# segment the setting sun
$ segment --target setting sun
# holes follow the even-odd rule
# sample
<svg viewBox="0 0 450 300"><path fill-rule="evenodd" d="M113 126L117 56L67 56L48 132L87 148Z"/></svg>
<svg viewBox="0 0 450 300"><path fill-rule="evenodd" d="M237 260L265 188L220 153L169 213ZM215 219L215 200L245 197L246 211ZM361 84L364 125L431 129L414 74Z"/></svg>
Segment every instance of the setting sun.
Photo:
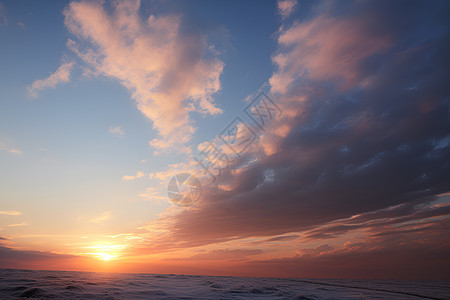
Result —
<svg viewBox="0 0 450 300"><path fill-rule="evenodd" d="M108 261L115 257L117 256L115 256L107 253L103 253L99 252L101 253L97 253L97 255L100 259L104 261Z"/></svg>
<svg viewBox="0 0 450 300"><path fill-rule="evenodd" d="M128 245L117 244L117 245L109 243L97 243L95 244L96 245L84 247L87 249L94 249L95 252L89 252L84 254L86 254L94 256L97 259L104 261L109 261L119 257L122 249L126 248L127 246Z"/></svg>

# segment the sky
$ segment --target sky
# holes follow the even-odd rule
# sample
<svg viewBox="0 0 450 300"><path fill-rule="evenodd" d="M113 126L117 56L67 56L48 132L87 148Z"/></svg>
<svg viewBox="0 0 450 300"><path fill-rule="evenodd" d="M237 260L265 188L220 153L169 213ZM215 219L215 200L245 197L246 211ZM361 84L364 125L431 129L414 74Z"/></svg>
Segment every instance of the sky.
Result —
<svg viewBox="0 0 450 300"><path fill-rule="evenodd" d="M450 279L450 88L448 81L450 42L449 1L197 1L61 1L53 2L0 0L0 268L6 268L314 278Z"/></svg>

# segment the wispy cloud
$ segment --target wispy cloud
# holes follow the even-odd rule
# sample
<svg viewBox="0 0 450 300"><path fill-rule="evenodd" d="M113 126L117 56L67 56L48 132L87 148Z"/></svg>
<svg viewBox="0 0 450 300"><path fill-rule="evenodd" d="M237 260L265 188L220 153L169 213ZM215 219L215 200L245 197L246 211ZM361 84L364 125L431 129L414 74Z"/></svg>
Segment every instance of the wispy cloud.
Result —
<svg viewBox="0 0 450 300"><path fill-rule="evenodd" d="M18 211L0 211L0 215L6 215L17 216L22 214L22 212Z"/></svg>
<svg viewBox="0 0 450 300"><path fill-rule="evenodd" d="M166 15L162 16L150 15L145 21L141 18L139 1L129 0L111 3L114 11L111 15L100 2L72 2L64 11L66 27L79 38L80 44L70 39L66 45L75 53L96 73L117 79L130 91L137 104L138 109L153 122L153 126L160 134L162 138L152 140L151 145L157 149L176 149L187 152L190 150L184 146L191 138L194 130L189 112L194 111L212 115L221 113L221 109L215 106L212 95L221 89L219 78L225 64L216 57L212 47L208 45L204 34L183 32L180 27L181 17L177 15Z"/></svg>
<svg viewBox="0 0 450 300"><path fill-rule="evenodd" d="M113 126L109 127L108 132L116 136L121 138L125 136L125 132L121 126L119 126L111 127Z"/></svg>
<svg viewBox="0 0 450 300"><path fill-rule="evenodd" d="M288 18L295 9L297 5L297 1L295 0L279 0L277 3L278 9L283 19L286 18Z"/></svg>
<svg viewBox="0 0 450 300"><path fill-rule="evenodd" d="M112 218L112 212L110 211L106 211L95 217L91 219L90 218L90 222L97 223L101 223L108 220Z"/></svg>
<svg viewBox="0 0 450 300"><path fill-rule="evenodd" d="M55 72L48 77L44 79L35 80L28 89L29 96L35 98L39 96L39 92L46 88L55 88L57 84L61 83L65 83L70 81L70 75L74 65L74 62L63 62Z"/></svg>
<svg viewBox="0 0 450 300"><path fill-rule="evenodd" d="M154 201L155 203L160 204L161 204L168 201L166 200L168 200L166 195L162 196L161 189L158 189L154 187L148 187L145 191L145 192L139 194L140 197L146 200Z"/></svg>

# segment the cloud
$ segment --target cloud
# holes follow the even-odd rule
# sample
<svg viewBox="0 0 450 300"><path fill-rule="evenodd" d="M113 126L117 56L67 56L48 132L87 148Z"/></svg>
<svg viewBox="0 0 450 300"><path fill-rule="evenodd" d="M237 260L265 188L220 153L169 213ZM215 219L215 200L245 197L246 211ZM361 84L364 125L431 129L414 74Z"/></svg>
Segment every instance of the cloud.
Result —
<svg viewBox="0 0 450 300"><path fill-rule="evenodd" d="M39 92L47 88L55 88L57 84L62 83L66 83L70 81L70 74L74 66L74 62L63 62L58 68L55 72L48 77L44 79L35 80L28 88L28 92L30 97L35 98L39 96Z"/></svg>
<svg viewBox="0 0 450 300"><path fill-rule="evenodd" d="M300 23L296 22L289 28L282 32L278 39L281 50L272 58L279 70L269 80L273 92L285 93L294 80L305 75L312 79L323 80L334 80L346 87L354 86L361 78L361 71L358 67L364 60L376 53L381 53L389 47L391 42L390 34L370 35L370 26L361 15L344 18L322 15L309 21Z"/></svg>
<svg viewBox="0 0 450 300"><path fill-rule="evenodd" d="M6 26L8 25L8 21L6 13L6 9L4 5L0 2L0 26Z"/></svg>
<svg viewBox="0 0 450 300"><path fill-rule="evenodd" d="M315 251L309 255L295 255L288 257L247 262L245 266L240 266L251 272L257 273L263 276L310 278L364 278L368 279L381 278L386 279L386 273L392 279L403 279L418 280L423 279L446 280L450 277L448 254L450 247L448 236L443 233L444 229L440 229L440 235L436 236L434 230L417 235L407 234L399 234L389 239L374 239L359 243L347 243L337 249L326 247L325 251ZM432 236L426 236L434 231Z"/></svg>
<svg viewBox="0 0 450 300"><path fill-rule="evenodd" d="M90 222L97 223L101 223L105 221L110 220L112 217L112 212L110 211L105 211L98 216L91 219L90 218Z"/></svg>
<svg viewBox="0 0 450 300"><path fill-rule="evenodd" d="M252 244L256 244L271 243L275 243L279 244L281 242L287 241L291 241L296 239L301 236L297 235L284 235L282 236L278 236L262 240L252 242Z"/></svg>
<svg viewBox="0 0 450 300"><path fill-rule="evenodd" d="M0 142L0 151L5 151L11 153L11 154L20 155L23 153L21 149L15 148Z"/></svg>
<svg viewBox="0 0 450 300"><path fill-rule="evenodd" d="M16 227L27 226L28 224L28 222L21 222L23 223L19 223L7 225L10 227Z"/></svg>
<svg viewBox="0 0 450 300"><path fill-rule="evenodd" d="M438 224L450 214L450 203L444 203L439 205L417 206L416 202L411 203L406 203L378 210L355 215L349 218L338 220L317 228L304 232L303 237L307 239L324 239L331 238L342 235L362 229L370 230L374 235L382 235L398 233L406 230L411 232L417 229L424 230L435 223L430 223L434 218Z"/></svg>
<svg viewBox="0 0 450 300"><path fill-rule="evenodd" d="M153 201L158 204L161 204L168 201L167 195L161 196L161 188L157 189L154 187L148 187L145 191L145 192L140 193L139 196L144 199L147 200Z"/></svg>
<svg viewBox="0 0 450 300"><path fill-rule="evenodd" d="M122 177L122 181L128 181L132 180L136 178L134 175L126 175Z"/></svg>
<svg viewBox="0 0 450 300"><path fill-rule="evenodd" d="M145 176L145 173L141 171L139 171L135 174L137 175L126 175L122 177L122 181L128 181L133 180L139 178L141 178Z"/></svg>
<svg viewBox="0 0 450 300"><path fill-rule="evenodd" d="M326 244L325 244L315 248L305 248L297 250L297 254L302 256L305 255L320 255L334 250L334 248Z"/></svg>
<svg viewBox="0 0 450 300"><path fill-rule="evenodd" d="M19 211L0 211L0 215L4 215L17 216L23 214Z"/></svg>
<svg viewBox="0 0 450 300"><path fill-rule="evenodd" d="M162 250L197 246L249 238L262 238L294 233L305 238L334 238L358 230L371 234L384 232L383 228L394 229L394 223L399 226L406 220L414 221L414 226L398 232L398 236L419 230L430 230L437 240L444 240L442 231L448 211L426 208L442 194L450 191L450 148L446 142L450 126L449 88L446 81L450 61L445 53L450 51L448 20L439 12L448 10L448 4L441 2L436 6L415 2L405 13L401 4L385 2L362 2L354 1L344 10L332 5L313 9L313 15L302 23L296 22L280 30L274 63L277 68L271 78L271 97L283 110L283 115L265 129L257 144L234 160L213 185L204 185L201 198L192 209L177 211L150 224L147 228L164 230L163 234L149 236L146 247L149 253ZM376 216L393 212L397 214L391 225L385 223ZM339 222L360 215L370 219L363 224ZM419 223L427 222L428 214L438 218L433 226L420 228ZM384 227L369 226L371 221L381 223ZM425 29L431 34L419 39ZM269 171L272 175L270 180L265 180ZM268 146L273 150L265 151Z"/></svg>
<svg viewBox="0 0 450 300"><path fill-rule="evenodd" d="M298 4L296 0L279 0L277 3L277 5L279 12L283 18L288 18L295 9L297 5Z"/></svg>
<svg viewBox="0 0 450 300"><path fill-rule="evenodd" d="M113 126L109 127L108 132L116 136L121 138L125 136L125 132L121 126L119 126L111 127Z"/></svg>
<svg viewBox="0 0 450 300"><path fill-rule="evenodd" d="M212 95L220 90L220 78L224 63L216 57L211 45L207 44L206 35L190 32L181 28L182 19L179 15L150 16L146 19L142 19L139 11L140 1L128 0L112 4L113 11L110 15L99 2L71 2L64 11L65 23L68 29L79 39L79 43L69 39L67 45L75 53L96 73L116 79L129 90L140 111L153 122L153 127L162 135L149 143L156 149L168 149L176 146L181 151L190 152L184 145L190 140L195 130L188 112L196 111L205 114L217 115L222 111L214 104Z"/></svg>

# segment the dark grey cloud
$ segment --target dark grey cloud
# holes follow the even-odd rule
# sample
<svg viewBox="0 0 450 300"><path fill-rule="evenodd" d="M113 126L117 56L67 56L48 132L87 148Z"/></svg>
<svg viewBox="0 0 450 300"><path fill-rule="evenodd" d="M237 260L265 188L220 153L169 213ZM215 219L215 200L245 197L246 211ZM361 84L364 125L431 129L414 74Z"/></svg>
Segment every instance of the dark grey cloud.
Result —
<svg viewBox="0 0 450 300"><path fill-rule="evenodd" d="M83 260L84 259L71 255L57 254L49 252L34 251L18 250L3 246L0 246L0 268L47 268L45 269L57 268L64 264L70 263L75 264Z"/></svg>

